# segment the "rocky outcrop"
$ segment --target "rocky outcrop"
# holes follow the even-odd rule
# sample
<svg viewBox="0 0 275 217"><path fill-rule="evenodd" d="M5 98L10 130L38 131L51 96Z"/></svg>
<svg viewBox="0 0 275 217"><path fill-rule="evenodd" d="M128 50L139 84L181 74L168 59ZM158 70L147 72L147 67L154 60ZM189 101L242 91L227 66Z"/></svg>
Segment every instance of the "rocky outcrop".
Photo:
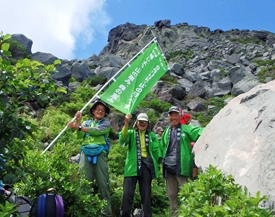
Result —
<svg viewBox="0 0 275 217"><path fill-rule="evenodd" d="M229 94L237 96L248 91L260 83L259 73L264 70L268 70L271 66L259 64L262 61L271 61L275 60L275 34L264 31L254 31L233 29L228 31L216 30L211 31L206 27L191 26L186 23L171 25L170 20L161 20L155 22L154 26L141 25L137 25L130 23L123 24L111 29L108 38L108 43L98 55L93 55L86 60L62 60L62 64L53 73L53 77L63 84L67 89L71 76L80 82L97 75L109 79L146 45L150 41L156 36L159 44L166 57L170 69L167 73L176 78L179 86L176 88L184 90L183 95L175 94L174 103L186 95L193 97L207 98ZM40 52L32 54L32 58L46 64L52 63L58 57ZM163 99L165 96L170 97L166 90L168 87L158 94ZM275 76L265 77L265 82L273 80ZM176 93L174 88L170 93ZM164 99L166 101L172 101L168 99Z"/></svg>
<svg viewBox="0 0 275 217"><path fill-rule="evenodd" d="M228 175L231 174L235 179L236 183L247 187L254 197L256 192L260 191L262 196L267 194L270 198L263 206L274 209L275 197L274 193L275 189L274 180L274 176L275 166L274 162L275 156L275 148L274 144L275 136L275 81L272 81L266 84L261 84L247 92L236 97L229 102L211 121L207 126L193 149L195 154L196 164L203 170L211 164L220 169Z"/></svg>

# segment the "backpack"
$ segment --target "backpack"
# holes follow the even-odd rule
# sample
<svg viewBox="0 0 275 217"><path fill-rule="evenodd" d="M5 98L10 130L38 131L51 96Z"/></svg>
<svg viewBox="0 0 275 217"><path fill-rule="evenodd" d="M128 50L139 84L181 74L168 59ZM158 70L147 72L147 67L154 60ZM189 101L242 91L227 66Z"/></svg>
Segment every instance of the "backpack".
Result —
<svg viewBox="0 0 275 217"><path fill-rule="evenodd" d="M64 211L64 205L62 197L59 195L57 195L57 193L56 189L52 188L51 188L46 191L46 193L38 196L32 206L29 215L31 217L64 217L65 212Z"/></svg>
<svg viewBox="0 0 275 217"><path fill-rule="evenodd" d="M85 145L87 146L82 146L81 151L82 151L87 155L88 161L94 164L96 164L97 160L97 157L104 149L107 153L108 155L110 147L110 142L105 133L104 136L103 134L106 144L105 146L95 144ZM91 121L92 120L87 120L85 123L85 127L90 127ZM89 136L91 135L87 133L85 133L84 137ZM104 121L100 122L99 121L99 126L102 122Z"/></svg>
<svg viewBox="0 0 275 217"><path fill-rule="evenodd" d="M29 197L23 196L17 196L15 192L12 189L12 184L3 184L3 183L0 179L0 197L2 197L6 200L13 204L16 204L16 209L17 211L10 216L14 217L16 216L24 217L28 216L30 210L33 203L33 202Z"/></svg>
<svg viewBox="0 0 275 217"><path fill-rule="evenodd" d="M17 213L18 213L20 217L24 217L28 216L29 212L31 208L31 206L33 203L31 199L25 196L15 196L15 198L14 202L17 206L16 205Z"/></svg>

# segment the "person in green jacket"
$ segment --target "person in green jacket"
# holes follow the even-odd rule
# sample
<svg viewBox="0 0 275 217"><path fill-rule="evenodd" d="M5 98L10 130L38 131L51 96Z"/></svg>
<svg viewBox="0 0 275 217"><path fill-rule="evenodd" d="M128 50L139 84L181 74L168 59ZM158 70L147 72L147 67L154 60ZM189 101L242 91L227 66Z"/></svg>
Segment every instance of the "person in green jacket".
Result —
<svg viewBox="0 0 275 217"><path fill-rule="evenodd" d="M129 122L132 116L130 113L125 116L125 122L121 132L119 134L119 141L122 147L128 144L128 148L127 155L124 170L124 176L123 191L122 202L120 211L121 217L131 217L131 212L136 184L138 182L140 190L140 194L141 198L143 217L152 217L151 202L151 188L152 178L159 178L159 164L162 160L160 145L157 135L153 132L149 130L149 120L148 116L144 113L140 113L137 117L137 119L134 124L133 129L128 129Z"/></svg>
<svg viewBox="0 0 275 217"><path fill-rule="evenodd" d="M197 140L205 128L189 125L180 124L180 108L176 106L173 106L169 109L168 114L169 120L171 125L167 127L164 131L162 135L161 145L163 153L163 174L166 179L166 185L167 193L170 204L170 216L172 217L177 216L176 211L178 207L178 198L179 188L189 181L187 180L193 177L193 160L192 149L190 145L190 142L198 141Z"/></svg>
<svg viewBox="0 0 275 217"><path fill-rule="evenodd" d="M111 217L112 215L110 195L109 186L109 179L108 164L107 165L110 142L108 138L109 132L111 128L110 122L103 118L107 117L110 112L110 108L103 102L99 100L97 100L90 109L90 112L92 116L91 120L87 120L81 123L82 113L79 111L75 114L76 120L75 122L70 122L67 127L77 130L77 138L82 139L82 145L80 159L80 168L83 170L88 181L93 182L96 180L98 186L101 199L107 200L107 205L102 211L102 216Z"/></svg>

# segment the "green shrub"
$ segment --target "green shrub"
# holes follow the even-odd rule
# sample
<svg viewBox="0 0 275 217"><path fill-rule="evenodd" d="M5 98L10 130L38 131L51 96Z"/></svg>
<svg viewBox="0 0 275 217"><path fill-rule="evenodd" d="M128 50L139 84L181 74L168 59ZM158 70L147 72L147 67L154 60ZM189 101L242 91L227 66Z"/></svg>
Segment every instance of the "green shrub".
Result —
<svg viewBox="0 0 275 217"><path fill-rule="evenodd" d="M150 100L143 100L138 107L140 109L146 109L150 108L154 110L157 114L162 113L168 111L168 110L171 106L171 104L163 101L156 98L152 98L154 97L150 98ZM154 116L155 118L155 115Z"/></svg>
<svg viewBox="0 0 275 217"><path fill-rule="evenodd" d="M269 217L273 216L271 210L263 209L259 207L259 203L267 199L266 196L261 197L259 191L255 197L249 195L246 187L243 188L237 184L234 183L235 181L231 175L226 176L221 171L210 165L205 172L200 174L197 180L184 185L180 190L179 195L180 205L178 210L179 216L187 217L192 216L202 217L207 216L215 216L219 217L230 216L241 216L246 217L254 216Z"/></svg>
<svg viewBox="0 0 275 217"><path fill-rule="evenodd" d="M104 201L100 201L98 194L94 190L93 185L86 180L85 177L80 174L78 164L70 163L69 159L71 156L71 147L67 145L59 143L55 145L54 152L47 152L43 155L38 151L32 150L28 152L24 159L25 163L20 166L25 169L25 174L21 178L22 181L15 184L15 189L20 195L24 195L34 199L39 195L43 193L48 189L53 187L57 189L58 194L62 195L64 201L66 212L69 217L90 216L100 216L101 207L106 203Z"/></svg>
<svg viewBox="0 0 275 217"><path fill-rule="evenodd" d="M177 79L174 77L167 74L164 74L160 79L160 80L172 83L174 84L177 83Z"/></svg>
<svg viewBox="0 0 275 217"><path fill-rule="evenodd" d="M26 58L30 59L31 57L27 52L27 51L26 47L21 44L17 41L12 39L8 39L10 40L6 40L8 41L6 42L10 44L9 52L10 51L12 55L12 62L15 63L19 58L22 59Z"/></svg>
<svg viewBox="0 0 275 217"><path fill-rule="evenodd" d="M95 76L91 78L89 78L85 80L81 83L81 86L86 87L87 85L93 87L97 86L98 85L104 85L107 81L107 79L105 77L96 75L97 76Z"/></svg>
<svg viewBox="0 0 275 217"><path fill-rule="evenodd" d="M8 217L13 216L11 215L17 211L16 206L15 204L12 204L7 201L4 202L6 203L2 203L1 201L0 206L0 217Z"/></svg>
<svg viewBox="0 0 275 217"><path fill-rule="evenodd" d="M185 58L186 60L187 61L191 59L192 59L192 57L194 53L193 51L188 49L189 50L182 51L184 50L178 50L170 53L166 55L166 59L169 60L170 60L176 57Z"/></svg>
<svg viewBox="0 0 275 217"><path fill-rule="evenodd" d="M256 38L250 37L243 37L241 38L234 38L228 39L232 42L239 42L243 44L249 44L247 43L258 44L263 44L263 45L265 44L264 41Z"/></svg>

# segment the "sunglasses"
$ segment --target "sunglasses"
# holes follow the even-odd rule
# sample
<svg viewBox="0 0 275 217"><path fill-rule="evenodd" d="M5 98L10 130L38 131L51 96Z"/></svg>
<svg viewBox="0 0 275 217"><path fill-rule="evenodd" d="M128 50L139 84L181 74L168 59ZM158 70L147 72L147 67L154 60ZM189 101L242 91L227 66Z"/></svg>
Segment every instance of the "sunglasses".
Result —
<svg viewBox="0 0 275 217"><path fill-rule="evenodd" d="M148 122L146 121L139 121L141 120L137 121L141 124L148 124Z"/></svg>

